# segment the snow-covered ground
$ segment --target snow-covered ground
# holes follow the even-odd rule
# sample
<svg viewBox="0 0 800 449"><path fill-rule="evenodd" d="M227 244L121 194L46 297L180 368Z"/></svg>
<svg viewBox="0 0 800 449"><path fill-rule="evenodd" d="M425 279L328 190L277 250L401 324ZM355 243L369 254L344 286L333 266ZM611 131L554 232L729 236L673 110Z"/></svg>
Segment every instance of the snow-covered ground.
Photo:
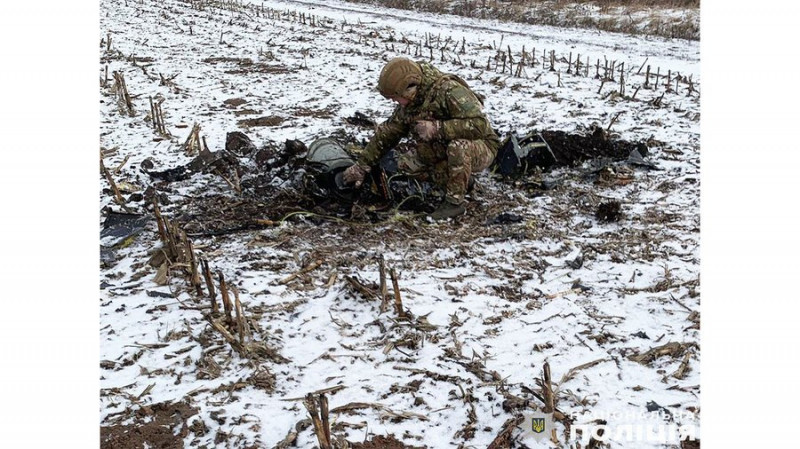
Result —
<svg viewBox="0 0 800 449"><path fill-rule="evenodd" d="M382 120L393 106L374 91L378 73L387 59L399 55L429 60L445 71L458 73L485 96L488 117L503 134L535 128L578 132L596 123L628 140L648 140L658 171L630 170L603 184L586 181L580 168L561 169L546 175L563 183L557 190L535 197L484 176L480 183L502 201L503 210L477 196L475 209L490 219L505 210L523 216L523 223L470 228L463 222L432 223L415 217L381 224L321 224L292 219L273 229L192 240L196 249L238 289L245 313L252 321L254 338L276 348L287 361L242 358L205 322L191 291L175 279L168 288L154 283L156 271L146 263L158 243L155 221L131 243L117 250L118 261L101 269L100 327L101 383L100 426L130 424L141 407L168 401L185 401L199 411L188 419L187 446L273 447L309 414L297 398L321 389L341 387L329 395L330 409L353 403L381 404L333 414L334 432L356 442L368 435L393 435L410 445L433 447L487 447L513 413L502 408L508 394L534 400L522 387L533 389L546 361L558 390L557 408L581 423L613 413L620 421L659 405L684 425L699 411L699 129L701 85L698 42L505 23L355 6L340 2L257 1L252 3L168 1L100 0L101 145L106 149L104 162L119 185L142 191L156 183L139 168L147 159L161 170L189 162L180 147L196 122L210 149L223 149L227 132L243 131L257 144L297 139L307 143L340 129L366 139L370 134L343 121L358 111ZM391 311L380 314L379 304L354 294L345 278L353 275L366 282L378 282L378 254L397 271L404 304L415 317L425 317L430 326L398 322ZM237 196L221 178L199 174L165 189L173 204L161 207L164 215L178 218L187 199L213 193ZM122 114L112 91L114 71L123 74L136 114ZM620 200L624 214L619 222L601 223L592 216L599 201ZM158 137L149 121L150 97L160 102L171 138ZM641 364L629 358L668 343L680 343L680 352ZM284 120L276 126L241 128L240 119L274 115ZM275 388L258 388L254 373L272 372ZM318 444L309 427L298 434L298 448ZM610 441L611 447L665 447L662 443ZM510 49L516 64L503 72L497 54ZM616 82L595 79L598 61L600 73L613 62ZM524 47L538 62L516 73ZM285 283L310 260L322 260L321 266ZM118 208L111 193L100 192L101 207ZM624 74L624 95L620 95L619 66ZM238 107L223 102L231 99L247 100ZM582 64L580 76L574 73L578 54ZM555 57L555 71L548 70L551 51ZM647 65L652 76L644 87Z"/></svg>

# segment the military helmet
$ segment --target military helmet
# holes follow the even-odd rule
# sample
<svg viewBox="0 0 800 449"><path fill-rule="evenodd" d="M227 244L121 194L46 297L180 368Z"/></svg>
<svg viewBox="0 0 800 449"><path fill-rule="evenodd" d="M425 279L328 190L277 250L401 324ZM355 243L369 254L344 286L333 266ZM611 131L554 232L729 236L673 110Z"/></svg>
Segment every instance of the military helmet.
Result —
<svg viewBox="0 0 800 449"><path fill-rule="evenodd" d="M419 84L422 79L422 71L419 65L407 58L397 57L392 59L385 65L380 74L378 84L378 90L385 98L396 97L402 97L408 88Z"/></svg>

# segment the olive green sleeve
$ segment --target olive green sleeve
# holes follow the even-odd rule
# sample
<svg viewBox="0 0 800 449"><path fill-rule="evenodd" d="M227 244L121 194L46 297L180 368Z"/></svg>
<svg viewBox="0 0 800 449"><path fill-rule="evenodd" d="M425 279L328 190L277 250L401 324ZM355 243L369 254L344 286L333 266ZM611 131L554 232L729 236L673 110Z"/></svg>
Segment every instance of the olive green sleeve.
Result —
<svg viewBox="0 0 800 449"><path fill-rule="evenodd" d="M409 127L403 119L401 109L398 107L389 119L377 126L374 134L366 146L360 157L358 163L370 166L376 164L385 153L396 145L404 136L408 134Z"/></svg>
<svg viewBox="0 0 800 449"><path fill-rule="evenodd" d="M445 140L464 139L474 140L491 138L495 135L488 120L483 112L480 102L470 90L458 83L452 83L456 85L445 91L441 101L445 104L451 118L442 122L442 133Z"/></svg>

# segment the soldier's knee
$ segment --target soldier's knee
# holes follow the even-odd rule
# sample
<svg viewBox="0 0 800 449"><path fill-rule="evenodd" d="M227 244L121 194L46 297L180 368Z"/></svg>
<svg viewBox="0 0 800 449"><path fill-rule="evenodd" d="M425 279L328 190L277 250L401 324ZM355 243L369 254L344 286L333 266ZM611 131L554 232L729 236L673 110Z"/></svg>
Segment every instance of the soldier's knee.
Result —
<svg viewBox="0 0 800 449"><path fill-rule="evenodd" d="M447 154L448 160L463 160L467 158L467 153L469 150L471 141L463 139L457 139L449 142L447 146Z"/></svg>

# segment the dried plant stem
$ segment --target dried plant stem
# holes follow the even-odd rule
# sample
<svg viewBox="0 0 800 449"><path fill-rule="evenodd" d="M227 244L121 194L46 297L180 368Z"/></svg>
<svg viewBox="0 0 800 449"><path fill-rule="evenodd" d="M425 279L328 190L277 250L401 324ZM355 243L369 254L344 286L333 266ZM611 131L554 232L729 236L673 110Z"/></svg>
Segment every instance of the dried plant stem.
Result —
<svg viewBox="0 0 800 449"><path fill-rule="evenodd" d="M110 185L112 190L114 194L115 201L124 209L129 212L131 212L131 209L127 207L125 199L122 196L111 174L104 164L102 158L101 158L100 162L103 173L106 179Z"/></svg>
<svg viewBox="0 0 800 449"><path fill-rule="evenodd" d="M611 128L614 124L618 118L624 111L620 111L615 114L615 115L611 120L606 130L608 132L610 132Z"/></svg>
<svg viewBox="0 0 800 449"><path fill-rule="evenodd" d="M195 123L192 128L191 132L182 146L182 148L186 154L186 155L191 156L196 155L200 151L200 147L201 143L199 135L200 129L200 124Z"/></svg>
<svg viewBox="0 0 800 449"><path fill-rule="evenodd" d="M240 355L245 356L247 353L247 348L239 344L239 343L229 331L218 321L214 319L210 315L206 315L206 319L212 326L216 330L220 333L223 337Z"/></svg>
<svg viewBox="0 0 800 449"><path fill-rule="evenodd" d="M211 301L212 311L215 314L219 312L218 304L216 301L216 291L214 286L211 272L209 266L208 262L205 258L201 258L201 263L203 271L204 278L209 292L209 296Z"/></svg>
<svg viewBox="0 0 800 449"><path fill-rule="evenodd" d="M112 73L115 80L115 84L114 88L117 96L117 100L120 107L120 112L127 112L129 116L134 117L135 113L130 95L127 88L123 74L116 71Z"/></svg>
<svg viewBox="0 0 800 449"><path fill-rule="evenodd" d="M238 289L234 287L232 290L234 294L235 300L235 309L236 315L237 331L239 338L239 343L244 347L244 341L246 325L243 311L241 303L239 297Z"/></svg>
<svg viewBox="0 0 800 449"><path fill-rule="evenodd" d="M393 268L389 271L393 287L394 297L394 302L395 308L398 318L403 319L407 318L406 312L403 307L402 300L399 289L397 277L394 269Z"/></svg>
<svg viewBox="0 0 800 449"><path fill-rule="evenodd" d="M310 415L316 436L319 443L320 449L333 449L330 440L330 429L325 426L328 421L328 417L324 414L320 413L320 408L327 412L327 399L323 400L324 396L322 394L317 397L315 397L313 393L309 393L305 398L303 402ZM320 407L320 404L324 401L324 407Z"/></svg>
<svg viewBox="0 0 800 449"><path fill-rule="evenodd" d="M545 413L553 413L555 409L555 397L552 386L550 367L548 362L545 362L543 368L543 375L541 381L542 397L543 395L545 405L543 411Z"/></svg>
<svg viewBox="0 0 800 449"><path fill-rule="evenodd" d="M162 242L166 243L167 240L167 236L163 219L158 202L158 198L157 195L154 195L153 198L154 215L155 215L158 228L159 236Z"/></svg>
<svg viewBox="0 0 800 449"><path fill-rule="evenodd" d="M202 284L200 278L197 261L196 257L195 257L193 245L190 239L186 236L184 231L184 235L186 239L186 250L188 254L190 265L190 283L195 289L196 293L199 297L203 297L203 291L201 285Z"/></svg>
<svg viewBox="0 0 800 449"><path fill-rule="evenodd" d="M219 277L220 288L225 316L228 323L232 323L233 321L231 314L233 306L230 299L227 285L223 274L221 271L217 271L218 279Z"/></svg>
<svg viewBox="0 0 800 449"><path fill-rule="evenodd" d="M381 298L381 302L380 311L381 313L385 312L388 305L388 294L387 289L386 274L385 259L383 255L381 254L378 259L379 265L380 292Z"/></svg>
<svg viewBox="0 0 800 449"><path fill-rule="evenodd" d="M320 266L323 262L320 258L310 263L304 268L290 275L283 279L278 282L280 284L287 284L299 276L306 273L312 271Z"/></svg>
<svg viewBox="0 0 800 449"><path fill-rule="evenodd" d="M113 169L113 174L118 175L124 165L126 164L130 157L130 155L126 155L123 160L117 167Z"/></svg>

